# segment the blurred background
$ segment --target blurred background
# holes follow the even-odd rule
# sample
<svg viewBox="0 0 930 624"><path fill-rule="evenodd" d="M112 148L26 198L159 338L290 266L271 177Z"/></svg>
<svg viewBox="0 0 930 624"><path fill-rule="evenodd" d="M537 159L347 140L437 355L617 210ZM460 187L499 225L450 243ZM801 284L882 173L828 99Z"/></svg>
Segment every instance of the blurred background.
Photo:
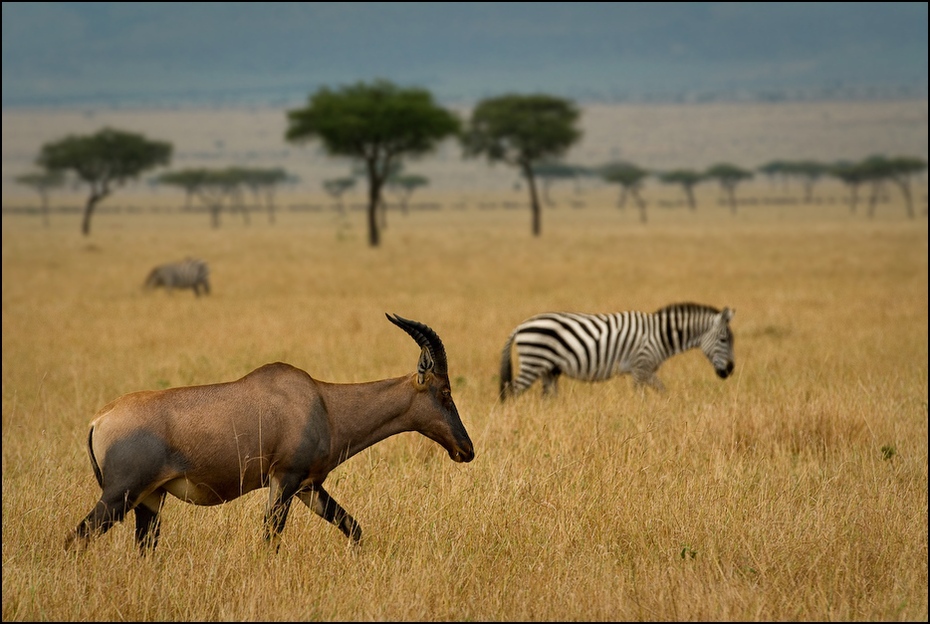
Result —
<svg viewBox="0 0 930 624"><path fill-rule="evenodd" d="M590 103L638 102L772 101L833 98L927 97L927 2L802 3L543 3L529 7L524 3L216 3L4 2L2 6L2 106L167 106L197 104L294 106L319 87L379 78L426 87L445 103L465 104L506 91L541 91Z"/></svg>

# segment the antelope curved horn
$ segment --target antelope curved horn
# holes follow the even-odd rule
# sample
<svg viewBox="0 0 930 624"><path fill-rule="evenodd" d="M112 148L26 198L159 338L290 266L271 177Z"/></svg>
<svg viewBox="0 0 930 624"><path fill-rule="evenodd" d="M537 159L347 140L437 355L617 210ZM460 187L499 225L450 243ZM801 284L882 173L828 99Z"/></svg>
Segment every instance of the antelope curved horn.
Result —
<svg viewBox="0 0 930 624"><path fill-rule="evenodd" d="M434 371L438 374L447 374L447 363L445 350L442 342L437 334L428 326L419 322L403 318L396 314L392 315L386 314L387 319L408 333L417 343L420 347L426 349L434 362Z"/></svg>

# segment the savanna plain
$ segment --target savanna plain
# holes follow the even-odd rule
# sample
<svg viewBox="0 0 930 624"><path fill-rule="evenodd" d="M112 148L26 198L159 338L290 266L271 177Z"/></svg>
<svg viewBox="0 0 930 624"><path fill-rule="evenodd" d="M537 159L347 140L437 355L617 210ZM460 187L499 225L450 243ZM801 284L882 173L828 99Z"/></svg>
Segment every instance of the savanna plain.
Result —
<svg viewBox="0 0 930 624"><path fill-rule="evenodd" d="M255 213L248 224L230 214L216 230L202 211L100 211L90 236L80 236L78 214L54 213L47 228L36 214L4 214L2 224L2 613L4 621L299 620L926 620L928 616L928 233L925 177L916 186L914 220L891 188L872 219L849 209L842 186L824 181L814 203L773 201L785 192L758 178L740 189L747 201L733 214L710 185L699 186L697 210L685 208L674 188L654 191L646 224L634 208L617 209L616 188L559 186L543 212L542 236L532 237L524 190L502 189L466 204L462 191L429 190L408 213L389 209L380 248L369 248L360 210L280 210L274 223ZM168 497L157 551L140 558L129 518L78 554L63 549L65 538L100 494L86 452L87 425L98 408L125 392L233 380L268 362L286 361L327 382L359 382L414 373L420 349L383 315L393 313L429 324L445 343L454 400L477 451L472 463L454 464L440 446L414 432L396 435L351 458L329 475L328 490L362 526L366 537L357 547L300 503L294 503L277 554L262 542L263 489L217 507L195 507ZM649 311L680 300L733 308L736 368L729 380L719 380L699 350L672 357L659 371L667 392L642 391L627 376L593 384L562 378L558 396L543 398L538 385L511 402L497 400L501 348L512 327L540 311ZM213 293L146 291L141 285L151 266L190 255L210 261ZM329 199L317 195L306 203L323 207Z"/></svg>

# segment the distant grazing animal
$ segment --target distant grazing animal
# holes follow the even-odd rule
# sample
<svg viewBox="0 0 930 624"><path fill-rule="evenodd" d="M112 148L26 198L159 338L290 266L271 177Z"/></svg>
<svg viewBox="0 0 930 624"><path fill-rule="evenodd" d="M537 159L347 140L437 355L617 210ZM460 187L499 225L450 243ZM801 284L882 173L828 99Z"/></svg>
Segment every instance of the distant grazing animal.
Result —
<svg viewBox="0 0 930 624"><path fill-rule="evenodd" d="M409 334L422 349L415 374L371 382L338 384L317 381L304 371L282 362L267 364L232 382L129 393L104 406L91 422L87 445L93 470L102 493L97 504L67 537L65 549L80 548L124 519L129 510L135 510L135 539L143 554L156 546L159 533L159 514L168 493L196 505L219 505L258 488L270 488L264 523L265 538L276 549L294 496L321 517L336 526L355 543L363 536L359 524L322 488L327 475L343 462L377 442L401 432L416 431L441 445L455 462L470 462L474 457L473 445L452 400L445 349L438 335L424 323L387 315L389 320Z"/></svg>
<svg viewBox="0 0 930 624"><path fill-rule="evenodd" d="M520 323L509 336L502 352L500 382L500 400L519 395L537 380L541 378L543 394L556 393L558 377L562 374L585 381L601 381L620 374L630 373L637 384L646 384L661 392L665 387L655 374L662 363L673 355L695 348L701 348L720 378L727 378L734 369L733 334L728 324L736 311L726 308L721 311L709 306L686 302L669 305L651 313L629 311L611 314L589 314L561 312L539 314ZM514 380L512 365L512 348L515 344L519 363L518 374Z"/></svg>
<svg viewBox="0 0 930 624"><path fill-rule="evenodd" d="M191 258L187 258L182 261L160 265L152 269L144 283L147 288L163 287L170 291L175 288L191 288L195 295L199 297L202 289L206 294L210 294L209 271L208 264L203 260Z"/></svg>

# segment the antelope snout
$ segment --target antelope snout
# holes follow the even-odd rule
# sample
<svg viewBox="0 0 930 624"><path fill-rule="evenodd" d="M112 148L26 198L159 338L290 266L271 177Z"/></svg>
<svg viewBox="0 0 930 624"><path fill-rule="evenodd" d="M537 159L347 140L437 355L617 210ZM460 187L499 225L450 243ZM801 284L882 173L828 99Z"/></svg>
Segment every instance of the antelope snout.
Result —
<svg viewBox="0 0 930 624"><path fill-rule="evenodd" d="M452 460L459 463L466 463L472 461L475 455L473 447L470 441L469 441L461 447L450 450L449 455Z"/></svg>

